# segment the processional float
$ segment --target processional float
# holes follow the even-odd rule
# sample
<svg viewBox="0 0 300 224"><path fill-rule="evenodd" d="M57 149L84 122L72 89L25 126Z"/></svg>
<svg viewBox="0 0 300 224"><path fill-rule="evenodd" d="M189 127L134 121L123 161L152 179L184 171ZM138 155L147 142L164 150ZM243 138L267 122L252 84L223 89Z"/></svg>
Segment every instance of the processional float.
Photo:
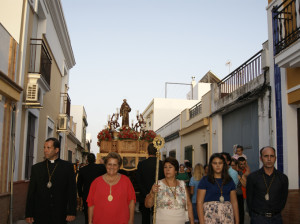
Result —
<svg viewBox="0 0 300 224"><path fill-rule="evenodd" d="M131 128L129 121L129 113L132 111L126 100L125 98L120 108L121 109L117 108L116 113L113 113L112 116L108 115L108 124L97 136L98 140L97 144L100 148L99 152L97 155L97 163L99 163L101 157L105 157L110 152L118 152L123 159L123 163L121 166L121 168L127 171L132 171L137 169L137 165L140 160L146 159L148 155L147 150L148 145L152 142L155 148L157 149L156 156L155 184L158 184L159 164L161 154L160 150L164 145L165 141L160 135L156 135L155 131L146 130L146 122L143 117L144 116L137 111L136 117L137 121L135 125L132 119ZM156 222L156 217L157 195L155 192L154 201L153 224L157 223ZM121 115L122 119L122 125L121 127L118 121L118 120Z"/></svg>
<svg viewBox="0 0 300 224"><path fill-rule="evenodd" d="M101 159L107 156L111 152L115 152L119 153L123 160L121 168L129 172L131 171L135 171L139 162L147 158L148 157L147 148L149 144L153 142L153 140L156 136L155 132L151 130L146 130L146 121L141 113L137 109L136 118L136 124L133 119L129 123L129 116L131 109L126 99L124 99L121 107L116 110L112 115L108 115L107 125L105 125L104 129L99 132L97 136L98 140L97 144L99 147L99 152L97 155L97 163L100 163ZM122 118L122 124L119 123L119 118Z"/></svg>

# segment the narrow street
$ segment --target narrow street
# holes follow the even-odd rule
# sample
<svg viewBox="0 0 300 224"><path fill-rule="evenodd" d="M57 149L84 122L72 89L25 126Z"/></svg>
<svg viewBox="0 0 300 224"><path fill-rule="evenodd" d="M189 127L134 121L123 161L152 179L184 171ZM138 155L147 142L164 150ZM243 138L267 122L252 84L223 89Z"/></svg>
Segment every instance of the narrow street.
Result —
<svg viewBox="0 0 300 224"><path fill-rule="evenodd" d="M79 211L78 212L76 218L73 222L70 222L70 224L84 224L84 216L83 212ZM141 224L142 220L141 213L137 211L135 211L135 213L134 224ZM244 224L250 224L250 219L248 213L245 213L245 220ZM21 220L15 223L13 224L26 224L25 220ZM136 205L136 209L138 206L139 205Z"/></svg>
<svg viewBox="0 0 300 224"><path fill-rule="evenodd" d="M82 212L78 212L78 214L75 221L74 221L69 224L84 224L84 214ZM141 214L140 212L135 212L135 218L134 223L137 224L141 224L142 219ZM245 215L245 220L244 224L250 224L250 220L247 212ZM22 223L17 223L20 224Z"/></svg>
<svg viewBox="0 0 300 224"><path fill-rule="evenodd" d="M84 224L84 216L83 212L78 212L76 219L72 222L69 224ZM142 223L141 222L141 213L137 212L135 212L135 222L133 223L138 224Z"/></svg>
<svg viewBox="0 0 300 224"><path fill-rule="evenodd" d="M185 181L193 197L193 203L197 203L197 189L205 190L205 201L214 203L203 216L222 223L222 218L238 220L236 206L239 210L240 223L250 224L249 213L253 214L251 222L261 223L260 218L271 222L278 217L281 223L300 224L300 0L188 1L173 0L133 1L16 0L0 0L0 224L26 224L25 217L41 224L67 222L65 214L75 214L79 203L78 196L86 198L89 193L95 202L94 222L108 223L112 222L121 223L129 210L135 212L134 223L143 223L138 201L133 211L133 195L144 194L153 186L154 178L166 174L162 192L157 190L162 201L170 200L160 205L157 218L160 223L160 216L171 223L184 221L184 216L178 208L186 207L183 183L178 184L176 179ZM78 210L75 220L67 223L85 224L84 212ZM234 208L234 215L221 203L230 200ZM237 200L231 196L232 190L236 188ZM95 179L105 173L104 177L91 186ZM123 179L117 172L128 177ZM164 161L160 168L159 160Z"/></svg>

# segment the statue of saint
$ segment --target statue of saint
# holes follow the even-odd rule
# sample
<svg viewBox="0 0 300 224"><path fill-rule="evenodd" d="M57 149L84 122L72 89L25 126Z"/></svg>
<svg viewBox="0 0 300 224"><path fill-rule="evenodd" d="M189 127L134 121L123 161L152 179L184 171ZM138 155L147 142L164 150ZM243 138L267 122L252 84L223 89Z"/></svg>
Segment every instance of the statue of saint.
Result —
<svg viewBox="0 0 300 224"><path fill-rule="evenodd" d="M131 110L130 106L128 104L126 99L124 99L120 109L120 115L122 118L122 127L125 126L127 126L128 128L129 124L129 113Z"/></svg>

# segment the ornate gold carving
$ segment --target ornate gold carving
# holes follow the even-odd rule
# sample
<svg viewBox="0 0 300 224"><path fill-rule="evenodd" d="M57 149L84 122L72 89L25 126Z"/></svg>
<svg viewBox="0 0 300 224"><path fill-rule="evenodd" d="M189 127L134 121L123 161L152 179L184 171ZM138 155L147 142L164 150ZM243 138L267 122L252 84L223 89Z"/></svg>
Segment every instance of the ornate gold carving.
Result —
<svg viewBox="0 0 300 224"><path fill-rule="evenodd" d="M158 135L154 138L153 142L154 146L157 150L159 150L164 146L165 142L164 138L163 138L159 135Z"/></svg>

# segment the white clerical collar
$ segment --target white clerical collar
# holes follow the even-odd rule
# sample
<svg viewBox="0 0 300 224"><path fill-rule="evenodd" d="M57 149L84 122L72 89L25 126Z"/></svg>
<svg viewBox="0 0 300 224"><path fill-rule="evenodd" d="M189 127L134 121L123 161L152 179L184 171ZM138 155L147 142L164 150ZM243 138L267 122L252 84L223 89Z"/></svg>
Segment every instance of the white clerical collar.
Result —
<svg viewBox="0 0 300 224"><path fill-rule="evenodd" d="M54 163L56 161L54 160L48 160L52 163Z"/></svg>

